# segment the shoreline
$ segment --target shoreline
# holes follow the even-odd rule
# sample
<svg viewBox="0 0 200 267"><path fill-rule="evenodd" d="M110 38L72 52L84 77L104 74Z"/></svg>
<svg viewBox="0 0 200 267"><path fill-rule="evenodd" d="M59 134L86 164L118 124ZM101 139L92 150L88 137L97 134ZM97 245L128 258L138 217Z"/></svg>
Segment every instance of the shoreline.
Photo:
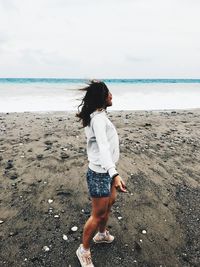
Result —
<svg viewBox="0 0 200 267"><path fill-rule="evenodd" d="M92 245L91 249L95 265L108 267L123 266L132 266L134 259L136 266L176 266L181 267L196 266L200 264L199 220L200 184L199 169L200 157L200 109L185 109L181 110L171 109L158 111L147 110L131 111L108 111L108 115L116 127L119 134L120 144L120 158L117 169L126 182L129 194L119 194L116 202L113 207L108 227L110 231L115 237L115 243L108 245ZM82 229L83 225L90 213L90 201L88 197L85 175L87 168L87 160L84 131L80 124L74 116L75 112L61 111L45 112L0 113L0 210L0 244L1 248L0 257L0 265L8 267L23 266L31 267L36 266L54 267L61 266L78 266L78 262L75 252L81 241ZM74 232L70 229L74 226L78 226L78 230ZM67 240L63 240L63 235L67 235ZM45 251L45 245L50 249Z"/></svg>
<svg viewBox="0 0 200 267"><path fill-rule="evenodd" d="M108 109L108 113L112 113L123 112L121 113L128 112L156 112L154 113L159 112L157 113L164 112L168 112L175 111L180 112L197 111L197 112L200 111L200 107L196 107L198 108L179 108L161 109L148 109L130 110L121 109L117 110L112 110ZM77 113L77 110L47 110L45 111L6 111L4 112L0 111L0 115L11 114L24 114L22 113L31 114L51 114L53 113L58 114L62 114L67 113L72 114Z"/></svg>

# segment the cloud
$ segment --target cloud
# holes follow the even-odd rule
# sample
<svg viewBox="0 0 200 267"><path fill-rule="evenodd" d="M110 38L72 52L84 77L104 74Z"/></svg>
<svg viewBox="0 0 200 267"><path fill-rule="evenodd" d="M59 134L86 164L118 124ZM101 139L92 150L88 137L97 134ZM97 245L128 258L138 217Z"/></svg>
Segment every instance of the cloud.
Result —
<svg viewBox="0 0 200 267"><path fill-rule="evenodd" d="M7 11L12 10L10 9L15 9L16 10L17 9L17 5L16 0L5 0L7 1L3 0L0 0L0 6L1 8L6 10Z"/></svg>
<svg viewBox="0 0 200 267"><path fill-rule="evenodd" d="M100 76L124 77L136 75L144 77L145 75L166 76L172 75L197 76L200 68L200 56L198 50L200 39L199 29L200 19L199 14L200 2L185 0L170 0L166 1L154 0L112 0L106 1L84 0L42 0L0 0L0 51L1 55L0 70L1 75L9 75L35 76L39 75L46 76L50 75L71 77ZM186 65L184 70L180 67Z"/></svg>
<svg viewBox="0 0 200 267"><path fill-rule="evenodd" d="M125 60L129 62L140 63L153 61L152 60L151 58L140 57L138 56L127 55L126 57L125 55Z"/></svg>

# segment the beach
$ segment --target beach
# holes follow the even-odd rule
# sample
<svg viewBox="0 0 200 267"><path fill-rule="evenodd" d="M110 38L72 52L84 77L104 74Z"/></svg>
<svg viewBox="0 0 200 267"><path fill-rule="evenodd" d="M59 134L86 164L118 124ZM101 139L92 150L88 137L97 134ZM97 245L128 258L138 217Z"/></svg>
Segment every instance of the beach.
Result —
<svg viewBox="0 0 200 267"><path fill-rule="evenodd" d="M128 193L118 193L117 201L113 206L108 228L115 237L115 241L111 244L99 245L92 244L91 249L95 266L181 266L200 266L200 242L199 238L200 228L200 149L200 110L196 109L186 110L139 111L116 111L108 112L109 117L115 125L119 134L120 142L120 158L117 169L127 185ZM90 200L88 195L85 175L87 170L86 142L83 128L75 117L75 112L25 112L21 113L0 113L0 120L0 248L0 266L30 266L75 267L79 265L75 252L81 242L82 228L90 213Z"/></svg>

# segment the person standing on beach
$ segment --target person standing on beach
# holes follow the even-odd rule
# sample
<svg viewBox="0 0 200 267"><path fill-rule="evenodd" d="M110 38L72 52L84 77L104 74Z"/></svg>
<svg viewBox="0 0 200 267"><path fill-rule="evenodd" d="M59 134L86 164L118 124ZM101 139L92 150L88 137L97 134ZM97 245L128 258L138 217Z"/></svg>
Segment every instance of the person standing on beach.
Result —
<svg viewBox="0 0 200 267"><path fill-rule="evenodd" d="M119 175L115 165L119 158L119 141L117 132L113 124L108 118L106 113L107 107L112 106L112 95L104 82L93 81L86 87L81 90L87 91L78 108L78 111L81 106L81 110L76 115L82 122L87 139L87 151L89 166L87 173L87 180L88 188L92 203L92 210L91 215L85 224L83 231L82 243L77 250L76 253L82 267L93 267L90 250L90 243L92 239L96 243L110 243L114 240L114 236L112 236L106 228L107 223L112 205L114 204L117 190L121 192L126 192L125 183Z"/></svg>

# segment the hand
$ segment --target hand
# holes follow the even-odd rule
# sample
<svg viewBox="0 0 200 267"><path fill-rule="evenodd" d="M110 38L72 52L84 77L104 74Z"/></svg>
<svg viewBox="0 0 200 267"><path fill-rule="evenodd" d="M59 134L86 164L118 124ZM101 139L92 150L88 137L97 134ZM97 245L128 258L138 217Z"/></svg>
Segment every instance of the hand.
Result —
<svg viewBox="0 0 200 267"><path fill-rule="evenodd" d="M122 192L126 193L127 192L125 184L121 177L118 175L114 178L114 185L116 189L120 192Z"/></svg>

